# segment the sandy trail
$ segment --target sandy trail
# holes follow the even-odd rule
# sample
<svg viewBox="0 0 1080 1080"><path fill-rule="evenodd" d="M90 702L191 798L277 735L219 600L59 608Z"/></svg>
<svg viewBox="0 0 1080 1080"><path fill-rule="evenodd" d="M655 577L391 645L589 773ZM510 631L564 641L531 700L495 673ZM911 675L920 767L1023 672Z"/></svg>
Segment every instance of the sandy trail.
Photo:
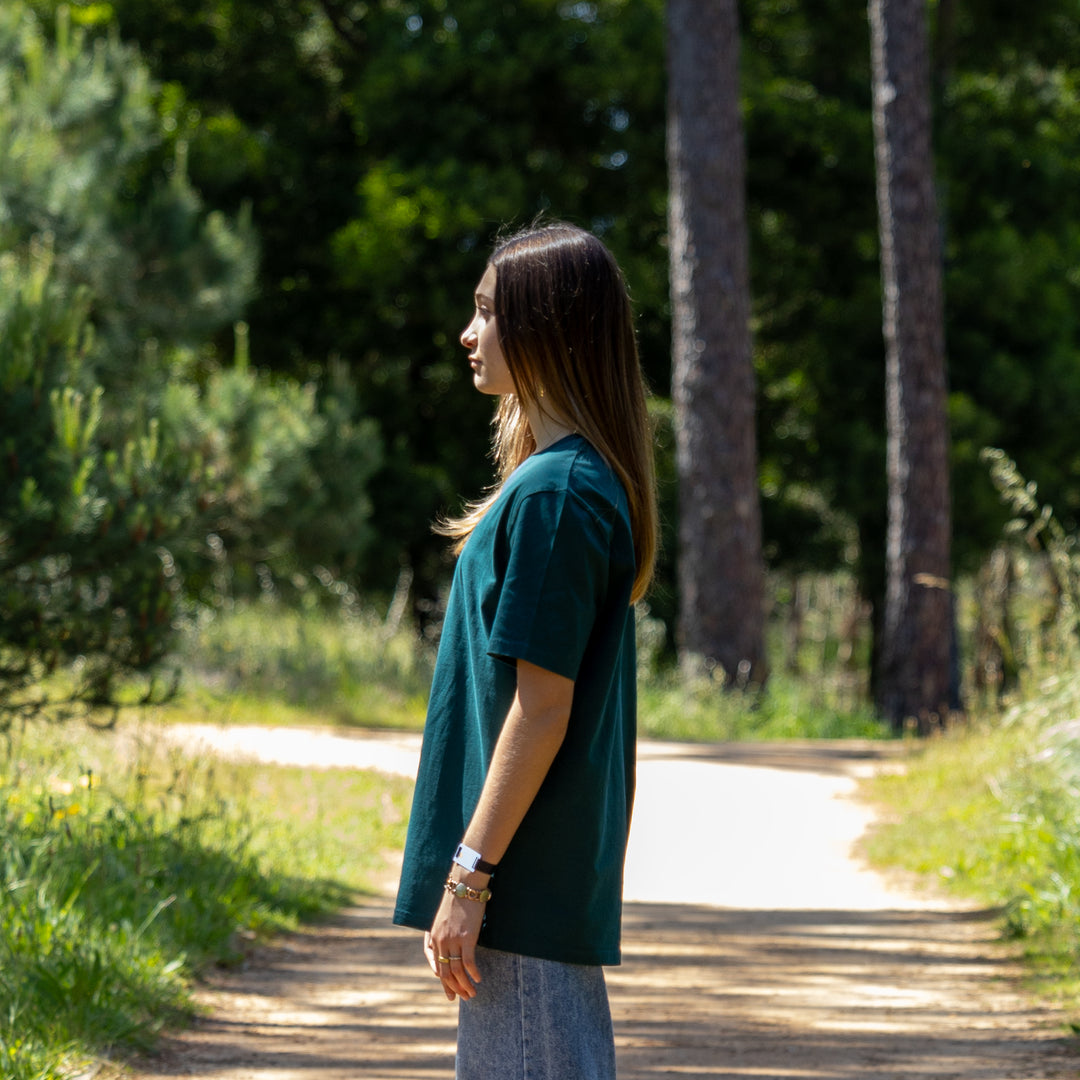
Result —
<svg viewBox="0 0 1080 1080"><path fill-rule="evenodd" d="M1029 1001L1017 987L1017 970L986 914L906 892L860 865L852 847L871 821L871 812L852 798L858 772L876 767L886 750L872 743L700 746L642 744L638 796L627 868L623 966L608 970L621 1080L661 1077L742 1078L1025 1080L1080 1076L1080 1056L1054 1013ZM342 1080L353 1078L448 1080L453 1075L454 1006L448 1005L420 957L417 934L389 925L390 898L367 899L333 920L256 951L243 971L215 977L198 995L208 1014L190 1030L167 1039L160 1054L141 1066L140 1078L198 1076L213 1080ZM341 737L326 733L207 729L174 731L170 736L189 746L199 738L220 752L313 766L372 766L408 774L415 769L417 740L412 736Z"/></svg>

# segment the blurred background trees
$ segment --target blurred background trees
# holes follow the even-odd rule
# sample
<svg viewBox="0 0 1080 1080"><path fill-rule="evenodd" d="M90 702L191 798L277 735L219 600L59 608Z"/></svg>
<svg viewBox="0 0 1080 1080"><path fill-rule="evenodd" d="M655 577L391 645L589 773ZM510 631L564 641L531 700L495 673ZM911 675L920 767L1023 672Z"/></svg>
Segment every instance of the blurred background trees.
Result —
<svg viewBox="0 0 1080 1080"><path fill-rule="evenodd" d="M0 468L0 721L56 704L63 710L113 704L117 679L152 670L167 656L176 630L192 601L217 599L236 573L252 589L262 568L287 580L327 561L348 569L372 537L366 523L371 509L364 488L382 453L373 422L356 416L354 388L340 369L309 385L248 369L243 337L229 368L207 346L214 332L231 327L253 292L256 271L255 238L247 218L208 211L187 177L181 145L166 153L160 95L136 49L110 33L95 39L71 25L68 9L59 9L52 38L22 3L0 12ZM60 671L66 675L44 687L42 677Z"/></svg>
<svg viewBox="0 0 1080 1080"><path fill-rule="evenodd" d="M85 306L80 392L103 388L96 437L105 455L155 428L174 494L192 482L192 510L170 548L189 593L287 591L316 573L386 605L399 582L411 580L416 610L435 614L448 566L430 519L485 487L488 403L471 392L457 338L494 233L544 211L597 230L624 264L636 304L643 357L665 433L670 373L663 3L659 0L533 1L495 7L475 0L113 0L103 3L28 0L4 6L0 93L0 248L20 259L49 236L55 287ZM843 568L880 623L885 591L885 400L867 22L835 0L746 0L739 6L764 556L775 578ZM982 0L937 0L929 5L937 183L942 222L957 571L974 572L997 540L1007 515L977 455L987 444L1004 448L1071 529L1080 513L1080 457L1072 417L1080 406L1080 190L1074 132L1080 129L1080 33L1073 4L1052 0L1026 10ZM651 611L671 628L676 618L675 547L670 537ZM671 533L675 491L662 491ZM33 129L39 150L22 154Z"/></svg>

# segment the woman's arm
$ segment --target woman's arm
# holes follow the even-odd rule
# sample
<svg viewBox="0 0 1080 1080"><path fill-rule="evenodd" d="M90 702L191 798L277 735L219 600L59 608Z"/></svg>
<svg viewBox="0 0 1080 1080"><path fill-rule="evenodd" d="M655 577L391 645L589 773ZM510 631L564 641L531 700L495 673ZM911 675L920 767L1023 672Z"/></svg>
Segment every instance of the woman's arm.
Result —
<svg viewBox="0 0 1080 1080"><path fill-rule="evenodd" d="M462 841L483 854L485 861L499 862L538 791L564 739L570 714L574 688L574 681L519 659L517 663L517 690L498 740L478 804ZM442 981L448 999L473 997L476 992L470 980L481 981L475 962L475 947L483 917L484 903L445 894L424 945L430 964ZM454 878L480 890L488 885L488 876L479 871L468 873L455 865ZM439 956L456 958L449 964L438 964Z"/></svg>

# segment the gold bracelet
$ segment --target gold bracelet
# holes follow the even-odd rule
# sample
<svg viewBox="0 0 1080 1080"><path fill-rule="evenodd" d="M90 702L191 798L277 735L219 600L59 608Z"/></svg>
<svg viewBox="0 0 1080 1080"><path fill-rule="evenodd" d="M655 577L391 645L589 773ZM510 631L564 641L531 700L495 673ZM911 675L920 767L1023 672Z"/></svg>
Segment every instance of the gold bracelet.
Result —
<svg viewBox="0 0 1080 1080"><path fill-rule="evenodd" d="M472 888L463 882L455 881L452 876L448 876L444 886L446 892L450 893L456 897L486 903L491 899L492 894L490 888L479 890Z"/></svg>

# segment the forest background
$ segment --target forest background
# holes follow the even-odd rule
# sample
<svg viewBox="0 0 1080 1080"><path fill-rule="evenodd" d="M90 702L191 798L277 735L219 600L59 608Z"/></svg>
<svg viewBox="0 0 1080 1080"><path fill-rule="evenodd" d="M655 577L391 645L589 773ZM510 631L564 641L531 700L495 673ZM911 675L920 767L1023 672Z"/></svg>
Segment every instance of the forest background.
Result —
<svg viewBox="0 0 1080 1080"><path fill-rule="evenodd" d="M85 1059L148 1044L163 1024L190 1010L189 981L204 965L240 957L251 936L341 904L402 838L409 786L362 777L205 768L68 727L62 740L32 717L115 719L115 706L167 700L182 667L186 708L230 721L420 725L450 560L430 521L487 486L490 402L474 393L458 338L494 236L545 212L599 232L627 270L656 422L666 546L657 583L640 618L643 732L672 738L884 733L868 703L873 624L884 591L886 510L884 360L866 11L831 0L747 0L739 5L764 555L769 571L772 676L765 696L722 694L673 670L677 544L668 275L664 7L660 0L356 2L352 0L9 0L0 6L0 711L4 772L0 795L0 1077L36 1080L77 1073ZM949 369L955 580L970 732L931 744L904 776L884 779L899 824L883 832L890 862L933 874L1004 910L1004 926L1040 952L1042 968L1074 977L1080 933L1080 619L1080 149L1080 18L1075 1L938 0L928 4Z"/></svg>
<svg viewBox="0 0 1080 1080"><path fill-rule="evenodd" d="M0 23L5 141L0 165L6 325L0 431L8 472L2 516L13 523L3 565L9 643L32 641L42 618L74 622L61 643L41 640L43 657L121 654L138 665L161 659L181 608L223 595L357 595L385 608L404 588L422 622L435 622L449 564L429 522L488 484L488 403L471 390L457 336L494 235L545 212L595 229L623 262L635 302L643 360L656 400L668 537L651 609L672 638L676 603L673 469L669 423L670 307L667 284L663 5L656 0L586 3L295 3L21 0L6 6ZM881 313L866 17L840 4L767 0L741 4L760 468L766 560L777 581L812 571L851 573L868 610L879 609L884 586L885 490ZM1072 532L1080 506L1080 325L1078 22L1073 4L1058 0L1021 13L1010 4L932 3L936 137L946 281L956 572L973 574L999 542L1009 516L979 452L1003 448ZM15 598L33 578L55 611ZM86 676L104 700L108 662Z"/></svg>

